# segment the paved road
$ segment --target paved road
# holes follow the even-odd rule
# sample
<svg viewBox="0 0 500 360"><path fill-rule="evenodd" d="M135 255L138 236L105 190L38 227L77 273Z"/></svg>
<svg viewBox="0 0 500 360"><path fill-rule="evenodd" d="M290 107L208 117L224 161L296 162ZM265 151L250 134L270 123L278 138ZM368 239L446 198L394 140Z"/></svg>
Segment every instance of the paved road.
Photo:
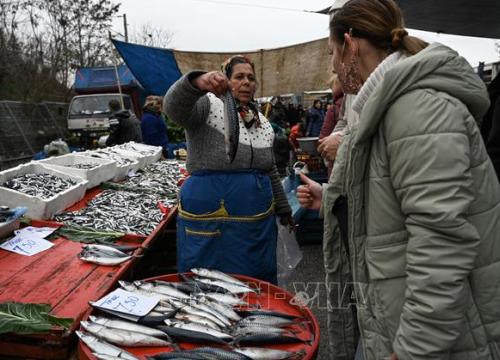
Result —
<svg viewBox="0 0 500 360"><path fill-rule="evenodd" d="M325 334L327 323L326 300L326 294L324 285L324 273L322 249L321 244L305 245L301 247L303 254L303 259L289 281L287 288L290 292L303 294L303 297L310 300L309 306L315 315L319 323L321 334ZM331 359L328 355L327 340L325 336L320 337L320 346L317 359L322 360Z"/></svg>

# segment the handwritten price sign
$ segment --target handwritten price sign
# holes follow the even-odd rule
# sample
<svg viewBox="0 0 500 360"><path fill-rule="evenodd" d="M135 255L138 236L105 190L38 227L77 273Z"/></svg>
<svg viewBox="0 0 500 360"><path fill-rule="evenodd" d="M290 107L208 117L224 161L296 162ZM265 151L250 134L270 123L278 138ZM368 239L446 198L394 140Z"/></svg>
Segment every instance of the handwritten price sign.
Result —
<svg viewBox="0 0 500 360"><path fill-rule="evenodd" d="M31 256L48 249L54 245L54 244L44 239L31 237L27 238L19 235L17 235L11 239L0 245L2 249L26 256Z"/></svg>
<svg viewBox="0 0 500 360"><path fill-rule="evenodd" d="M160 299L153 296L146 296L126 291L122 289L117 289L91 305L93 306L140 317L148 314L158 303Z"/></svg>

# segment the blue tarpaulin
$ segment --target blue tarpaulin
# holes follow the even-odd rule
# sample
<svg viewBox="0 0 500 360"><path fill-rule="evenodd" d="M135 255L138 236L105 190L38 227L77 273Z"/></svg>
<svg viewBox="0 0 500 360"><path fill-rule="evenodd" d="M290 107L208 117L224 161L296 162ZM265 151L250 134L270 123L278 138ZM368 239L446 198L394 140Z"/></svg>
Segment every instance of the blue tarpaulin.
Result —
<svg viewBox="0 0 500 360"><path fill-rule="evenodd" d="M115 68L112 65L107 67L83 67L78 69L75 75L74 87L76 91L82 91L96 89L113 88L117 86L117 80ZM120 85L124 87L128 86L135 87L139 86L132 73L126 65L119 65L117 68Z"/></svg>
<svg viewBox="0 0 500 360"><path fill-rule="evenodd" d="M151 94L163 96L172 84L181 77L181 73L179 69L174 55L171 50L151 47L113 40L114 45L133 74L148 94Z"/></svg>

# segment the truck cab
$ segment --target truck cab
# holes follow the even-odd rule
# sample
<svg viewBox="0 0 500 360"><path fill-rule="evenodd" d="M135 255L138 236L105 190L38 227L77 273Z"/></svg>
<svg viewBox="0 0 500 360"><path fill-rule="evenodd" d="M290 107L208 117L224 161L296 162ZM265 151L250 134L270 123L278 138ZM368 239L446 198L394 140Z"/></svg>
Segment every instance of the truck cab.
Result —
<svg viewBox="0 0 500 360"><path fill-rule="evenodd" d="M109 121L111 114L108 107L109 101L113 99L120 101L120 96L123 100L123 107L136 114L139 119L141 116L141 105L144 101L145 95L143 90L125 65L121 65L116 68L110 67L79 68L76 73L75 80L74 89L77 95L73 97L70 103L67 119L68 130L73 137L78 139L79 144L85 148L91 148L95 147L99 138L109 132ZM117 79L119 79L120 86L119 88Z"/></svg>

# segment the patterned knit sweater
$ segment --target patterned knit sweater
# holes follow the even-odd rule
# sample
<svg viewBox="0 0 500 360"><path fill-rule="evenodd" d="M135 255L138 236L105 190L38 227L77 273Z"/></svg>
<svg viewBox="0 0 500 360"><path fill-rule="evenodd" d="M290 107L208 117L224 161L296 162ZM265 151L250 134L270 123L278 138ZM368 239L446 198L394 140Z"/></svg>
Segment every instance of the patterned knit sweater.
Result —
<svg viewBox="0 0 500 360"><path fill-rule="evenodd" d="M273 149L274 133L270 123L263 115L259 113L260 127L251 126L248 130L240 117L240 133L238 150L233 163L229 163L225 152L223 102L213 94L204 92L194 87L190 80L204 73L199 71L194 71L187 74L177 81L169 90L164 99L164 110L169 118L185 128L188 147L187 168L190 172L198 170L221 170L254 169L263 171L270 176L275 202L275 210L278 215L291 214L291 209L284 193L275 163Z"/></svg>

